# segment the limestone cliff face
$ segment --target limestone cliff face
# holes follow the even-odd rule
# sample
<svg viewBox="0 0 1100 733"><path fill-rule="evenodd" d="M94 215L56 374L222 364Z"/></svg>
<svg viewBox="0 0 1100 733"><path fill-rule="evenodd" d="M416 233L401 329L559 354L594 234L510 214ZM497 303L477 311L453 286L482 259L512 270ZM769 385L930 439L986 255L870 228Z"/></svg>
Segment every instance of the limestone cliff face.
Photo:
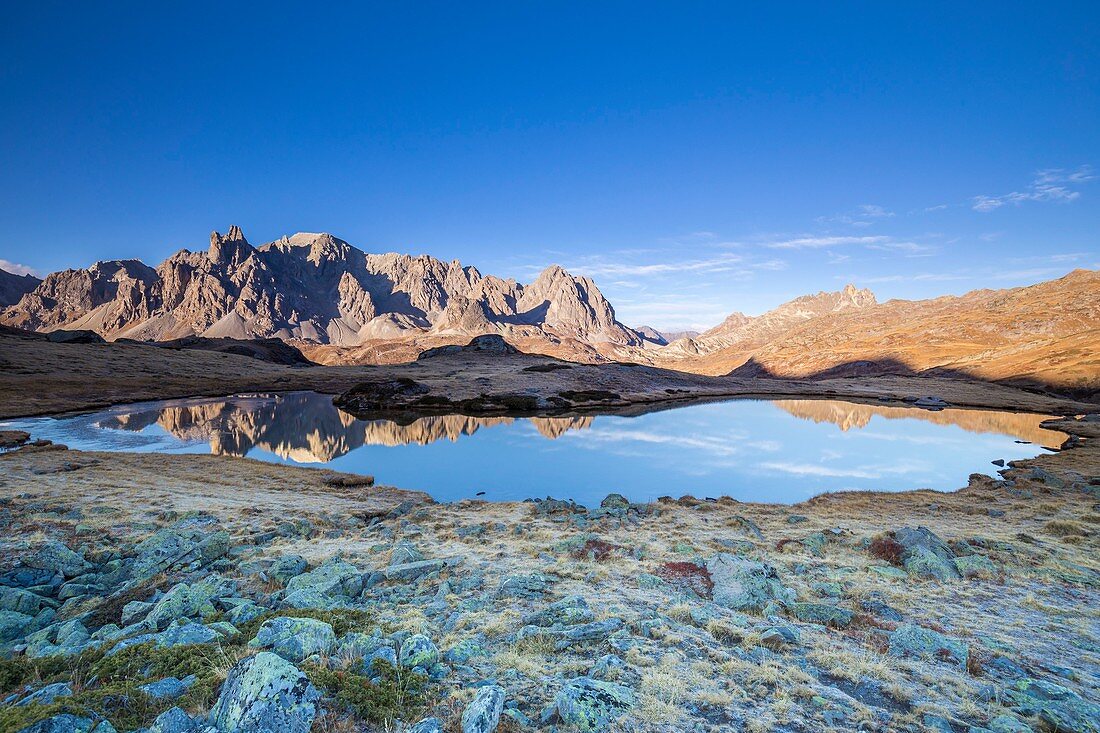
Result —
<svg viewBox="0 0 1100 733"><path fill-rule="evenodd" d="M167 340L192 335L235 338L279 337L349 348L377 340L398 340L428 333L468 337L488 333L626 345L641 344L640 336L617 321L613 309L590 279L574 277L559 267L549 267L530 286L482 274L475 268L422 255L368 254L329 234L299 233L259 247L250 244L238 226L223 234L213 232L206 252L179 251L154 269L136 261L99 262L87 269L55 273L1 313L0 322L31 329L88 328L108 338Z"/></svg>

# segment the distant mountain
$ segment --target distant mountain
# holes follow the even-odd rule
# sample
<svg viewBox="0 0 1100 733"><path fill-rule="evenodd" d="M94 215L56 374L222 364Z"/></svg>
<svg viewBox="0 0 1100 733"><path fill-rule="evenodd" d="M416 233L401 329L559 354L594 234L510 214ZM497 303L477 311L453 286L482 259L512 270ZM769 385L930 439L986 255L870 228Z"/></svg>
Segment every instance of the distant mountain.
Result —
<svg viewBox="0 0 1100 733"><path fill-rule="evenodd" d="M633 358L650 364L708 374L734 373L740 376L816 377L927 373L960 373L981 378L1088 392L1100 389L1100 271L1077 270L1060 279L1008 290L978 290L962 295L915 301L897 300L878 303L871 292L848 286L841 291L800 297L756 318L736 313L697 338L679 341L659 350L627 349Z"/></svg>
<svg viewBox="0 0 1100 733"><path fill-rule="evenodd" d="M19 275L0 269L0 307L12 305L16 303L26 294L38 287L42 281L31 275Z"/></svg>
<svg viewBox="0 0 1100 733"><path fill-rule="evenodd" d="M632 329L637 333L647 342L654 345L663 346L667 345L673 341L684 338L692 338L698 336L700 332L694 331L659 331L649 326L640 326Z"/></svg>
<svg viewBox="0 0 1100 733"><path fill-rule="evenodd" d="M32 330L89 329L109 339L125 338L163 341L192 336L243 339L272 337L313 343L352 354L392 341L464 342L479 334L497 333L518 341L536 341L566 352L573 342L591 350L596 345L641 346L642 337L616 320L614 310L590 278L573 276L558 266L548 267L528 286L481 273L475 268L422 255L368 254L331 235L300 233L254 248L238 227L232 226L226 234L212 233L207 251L180 250L154 269L136 260L102 261L86 269L53 273L0 314L0 323Z"/></svg>

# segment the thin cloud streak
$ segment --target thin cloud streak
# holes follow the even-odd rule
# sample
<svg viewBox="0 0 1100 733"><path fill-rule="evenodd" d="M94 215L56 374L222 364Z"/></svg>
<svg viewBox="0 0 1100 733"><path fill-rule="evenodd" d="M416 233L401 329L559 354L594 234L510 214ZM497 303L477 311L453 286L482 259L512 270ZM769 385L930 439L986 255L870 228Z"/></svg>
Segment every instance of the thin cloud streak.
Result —
<svg viewBox="0 0 1100 733"><path fill-rule="evenodd" d="M972 198L972 208L976 211L987 213L1006 206L1019 204L1030 201L1046 201L1067 203L1080 198L1080 192L1070 187L1093 181L1096 177L1091 166L1085 165L1071 172L1061 169L1045 169L1037 172L1033 181L1025 191L1016 191L999 196L979 195Z"/></svg>

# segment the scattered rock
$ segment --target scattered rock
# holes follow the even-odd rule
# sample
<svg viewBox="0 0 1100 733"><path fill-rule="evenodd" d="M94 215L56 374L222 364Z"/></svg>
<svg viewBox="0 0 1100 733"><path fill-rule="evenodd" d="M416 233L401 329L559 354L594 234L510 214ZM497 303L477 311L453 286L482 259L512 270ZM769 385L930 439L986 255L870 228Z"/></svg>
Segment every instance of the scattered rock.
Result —
<svg viewBox="0 0 1100 733"><path fill-rule="evenodd" d="M314 654L328 654L336 645L336 637L331 624L310 618L278 617L264 621L257 632L256 637L249 642L249 646L258 649L269 649L285 659L297 663Z"/></svg>
<svg viewBox="0 0 1100 733"><path fill-rule="evenodd" d="M317 714L317 702L322 695L294 665L273 653L261 652L239 662L231 669L209 716L210 723L221 733L308 733Z"/></svg>
<svg viewBox="0 0 1100 733"><path fill-rule="evenodd" d="M555 704L558 717L565 724L586 732L607 731L615 720L636 704L636 696L633 690L620 684L583 677L571 680L564 685L555 697Z"/></svg>
<svg viewBox="0 0 1100 733"><path fill-rule="evenodd" d="M769 564L721 553L708 560L707 569L714 583L713 596L714 603L738 611L761 611L770 602L790 603L794 598L794 592L781 584L777 570Z"/></svg>
<svg viewBox="0 0 1100 733"><path fill-rule="evenodd" d="M462 729L463 733L492 733L497 727L504 706L505 694L504 689L496 685L490 685L479 688L472 701L466 706L461 717Z"/></svg>

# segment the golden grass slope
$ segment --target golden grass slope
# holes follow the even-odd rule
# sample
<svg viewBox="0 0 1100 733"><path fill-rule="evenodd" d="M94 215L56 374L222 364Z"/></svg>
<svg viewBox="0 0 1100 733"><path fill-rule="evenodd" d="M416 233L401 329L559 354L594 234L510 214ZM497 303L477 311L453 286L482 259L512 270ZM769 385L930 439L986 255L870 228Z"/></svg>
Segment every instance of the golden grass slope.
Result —
<svg viewBox="0 0 1100 733"><path fill-rule="evenodd" d="M680 361L680 368L710 374L723 374L739 368L747 374L798 377L937 371L958 371L981 379L1043 385L1086 391L1100 389L1100 271L1077 270L1064 277L1032 286L1003 290L976 290L961 296L948 296L922 301L893 300L856 311L828 314L794 326L764 346L746 351L744 344L734 344L708 355Z"/></svg>

